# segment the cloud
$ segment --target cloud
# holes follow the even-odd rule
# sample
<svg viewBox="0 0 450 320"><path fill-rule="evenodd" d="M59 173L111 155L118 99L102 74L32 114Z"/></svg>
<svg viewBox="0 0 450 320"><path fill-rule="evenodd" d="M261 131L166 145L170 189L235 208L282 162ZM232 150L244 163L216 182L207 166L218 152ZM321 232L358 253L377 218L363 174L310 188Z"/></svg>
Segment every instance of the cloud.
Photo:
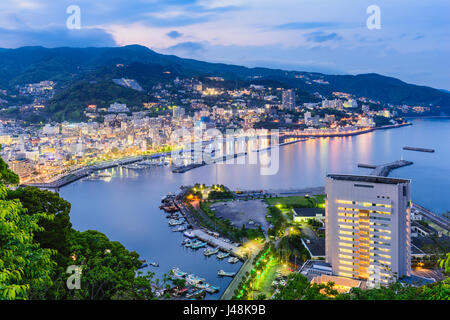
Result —
<svg viewBox="0 0 450 320"><path fill-rule="evenodd" d="M0 28L0 42L4 48L5 47L13 48L25 46L63 47L61 46L76 47L93 47L116 46L116 43L111 35L101 29L91 28L90 29L70 30L62 28L14 30L4 29Z"/></svg>
<svg viewBox="0 0 450 320"><path fill-rule="evenodd" d="M322 43L327 41L334 40L340 40L343 38L336 33L326 33L322 31L318 31L316 32L312 32L305 35L308 42Z"/></svg>
<svg viewBox="0 0 450 320"><path fill-rule="evenodd" d="M203 44L198 42L183 42L178 44L177 44L168 48L163 51L171 54L175 54L186 57L190 57L206 50Z"/></svg>
<svg viewBox="0 0 450 320"><path fill-rule="evenodd" d="M339 23L333 22L293 22L291 23L283 24L273 27L274 30L300 30L311 29L322 28L335 27L339 25Z"/></svg>
<svg viewBox="0 0 450 320"><path fill-rule="evenodd" d="M183 36L183 34L178 32L179 31L174 30L166 34L169 37L173 39L176 39Z"/></svg>

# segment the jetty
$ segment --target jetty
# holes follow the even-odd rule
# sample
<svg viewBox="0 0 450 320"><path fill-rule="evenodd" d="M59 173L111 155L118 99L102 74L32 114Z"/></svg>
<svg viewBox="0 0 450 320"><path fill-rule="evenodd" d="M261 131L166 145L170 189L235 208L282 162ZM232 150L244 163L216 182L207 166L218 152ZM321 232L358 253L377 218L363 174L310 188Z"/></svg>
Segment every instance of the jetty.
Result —
<svg viewBox="0 0 450 320"><path fill-rule="evenodd" d="M399 160L387 164L379 165L362 164L358 164L358 167L362 168L366 168L373 169L373 170L370 174L370 175L387 177L389 175L390 171L399 168L406 166L412 165L413 163L414 162L403 160Z"/></svg>
<svg viewBox="0 0 450 320"><path fill-rule="evenodd" d="M403 146L403 150L414 151L422 152L433 153L436 151L433 149L422 148L414 147L405 146L404 148Z"/></svg>

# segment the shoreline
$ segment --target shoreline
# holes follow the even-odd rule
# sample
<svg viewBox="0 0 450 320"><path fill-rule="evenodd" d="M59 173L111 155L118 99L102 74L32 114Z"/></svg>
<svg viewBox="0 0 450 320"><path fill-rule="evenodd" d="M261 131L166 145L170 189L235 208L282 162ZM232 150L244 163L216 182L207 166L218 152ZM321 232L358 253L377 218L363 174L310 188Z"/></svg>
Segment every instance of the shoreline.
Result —
<svg viewBox="0 0 450 320"><path fill-rule="evenodd" d="M98 164L85 166L73 171L54 181L38 183L20 183L18 187L27 187L27 186L45 189L58 189L83 178L96 171L106 169L136 162L149 158L155 158L170 155L172 152L165 152L149 155L144 155L132 157L127 157L115 160L111 160ZM305 137L311 137L315 138L322 137L337 137L354 136L369 133L376 130L393 129L413 125L411 122L406 123L372 128L358 132L344 133L333 134L327 135L323 134L313 135L305 135ZM284 144L279 145L279 147L299 142L303 142L306 140L301 140L297 141L294 141Z"/></svg>

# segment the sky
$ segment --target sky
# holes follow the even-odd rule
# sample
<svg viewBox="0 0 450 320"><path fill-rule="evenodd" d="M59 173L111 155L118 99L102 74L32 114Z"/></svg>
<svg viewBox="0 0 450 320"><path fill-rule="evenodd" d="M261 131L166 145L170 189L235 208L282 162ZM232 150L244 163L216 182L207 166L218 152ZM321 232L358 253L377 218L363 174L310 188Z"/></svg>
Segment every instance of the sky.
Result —
<svg viewBox="0 0 450 320"><path fill-rule="evenodd" d="M14 48L25 46L59 47L120 46L134 44L144 45L158 52L206 61L236 64L252 67L259 66L292 70L321 72L329 74L357 74L373 72L398 78L406 82L450 90L450 0L369 0L134 0L0 0L0 48ZM376 5L380 10L380 29L367 28L367 21L371 15L367 10L370 5ZM80 7L80 29L69 29L66 22L72 13L66 10L73 5Z"/></svg>

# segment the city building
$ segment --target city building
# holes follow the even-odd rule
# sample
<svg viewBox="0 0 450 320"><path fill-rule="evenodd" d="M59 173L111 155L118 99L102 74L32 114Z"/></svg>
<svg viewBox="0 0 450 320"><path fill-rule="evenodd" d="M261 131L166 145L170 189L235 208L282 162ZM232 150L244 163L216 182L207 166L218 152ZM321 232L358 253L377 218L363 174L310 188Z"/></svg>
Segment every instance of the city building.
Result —
<svg viewBox="0 0 450 320"><path fill-rule="evenodd" d="M340 276L387 284L399 277L410 275L411 244L410 234L411 230L410 221L410 180L375 176L342 175L328 174L326 180L326 262L332 265L333 274Z"/></svg>
<svg viewBox="0 0 450 320"><path fill-rule="evenodd" d="M291 89L287 89L289 90L284 90L282 94L282 108L285 109L290 110L294 110L295 108L295 94L293 90Z"/></svg>

